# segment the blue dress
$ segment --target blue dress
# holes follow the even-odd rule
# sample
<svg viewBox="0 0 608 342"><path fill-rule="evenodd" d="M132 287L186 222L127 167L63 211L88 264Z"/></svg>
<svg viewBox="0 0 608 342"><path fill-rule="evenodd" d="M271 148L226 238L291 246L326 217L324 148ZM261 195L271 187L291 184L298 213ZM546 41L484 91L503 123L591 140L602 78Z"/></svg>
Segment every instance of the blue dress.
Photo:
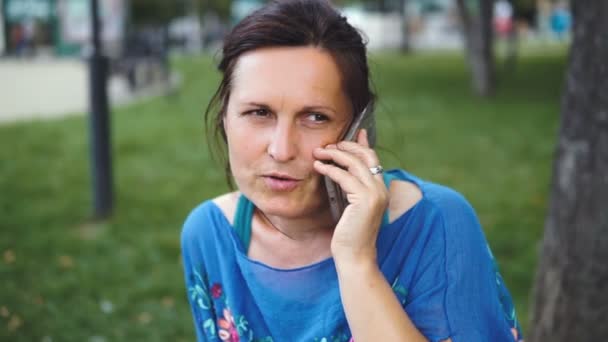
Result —
<svg viewBox="0 0 608 342"><path fill-rule="evenodd" d="M334 342L352 340L341 302L335 265L332 258L297 269L278 269L248 258L246 253L251 222L251 202L241 197L233 227L219 208L211 201L206 201L193 210L185 221L181 237L183 260L188 298L192 311L198 341L301 341ZM422 180L402 170L385 171L384 177L387 184L393 179L407 180L417 185L422 193L422 199L389 225L386 213L377 241L379 267L411 320L429 341L439 341L449 338L456 342L494 341L520 341L521 333L510 296L498 271L474 210L460 194L446 187Z"/></svg>

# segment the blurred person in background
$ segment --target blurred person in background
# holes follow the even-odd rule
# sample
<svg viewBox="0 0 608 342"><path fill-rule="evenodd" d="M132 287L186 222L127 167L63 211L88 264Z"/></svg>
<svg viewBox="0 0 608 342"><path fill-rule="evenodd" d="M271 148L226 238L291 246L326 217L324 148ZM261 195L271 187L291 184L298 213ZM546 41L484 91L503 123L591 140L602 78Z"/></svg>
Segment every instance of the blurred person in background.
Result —
<svg viewBox="0 0 608 342"><path fill-rule="evenodd" d="M512 30L514 30L513 15L513 8L510 2L506 0L499 0L494 3L494 26L495 30L499 35L501 37L507 37Z"/></svg>
<svg viewBox="0 0 608 342"><path fill-rule="evenodd" d="M23 30L24 52L26 55L31 56L34 54L35 41L36 31L36 24L34 20L30 18L23 21Z"/></svg>
<svg viewBox="0 0 608 342"><path fill-rule="evenodd" d="M192 211L184 223L181 240L187 292L198 341L484 341L520 341L521 335L509 294L498 271L473 208L457 191L424 180L398 168L384 173L366 130L360 130L355 141L338 141L355 116L373 103L365 45L359 33L324 0L287 0L270 3L242 20L225 38L219 68L224 76L206 112L208 133L221 138L227 153L226 170L239 189L203 202ZM332 216L323 176L334 180L347 194L348 205L337 222Z"/></svg>
<svg viewBox="0 0 608 342"><path fill-rule="evenodd" d="M570 29L571 21L571 16L566 4L562 3L559 3L554 6L550 18L551 28L554 35L558 40L564 40L567 36Z"/></svg>
<svg viewBox="0 0 608 342"><path fill-rule="evenodd" d="M24 53L25 47L25 43L24 30L22 24L13 24L10 28L10 46L14 52L16 56L20 56Z"/></svg>

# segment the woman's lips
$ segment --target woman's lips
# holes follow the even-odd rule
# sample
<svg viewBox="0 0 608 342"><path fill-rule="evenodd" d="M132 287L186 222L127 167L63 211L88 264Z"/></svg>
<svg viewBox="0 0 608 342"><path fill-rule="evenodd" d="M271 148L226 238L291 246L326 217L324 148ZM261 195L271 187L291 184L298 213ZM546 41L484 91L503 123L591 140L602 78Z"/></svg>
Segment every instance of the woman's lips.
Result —
<svg viewBox="0 0 608 342"><path fill-rule="evenodd" d="M263 177L266 185L272 190L275 191L291 191L295 189L299 184L302 180L290 178L285 178L281 176L265 175Z"/></svg>

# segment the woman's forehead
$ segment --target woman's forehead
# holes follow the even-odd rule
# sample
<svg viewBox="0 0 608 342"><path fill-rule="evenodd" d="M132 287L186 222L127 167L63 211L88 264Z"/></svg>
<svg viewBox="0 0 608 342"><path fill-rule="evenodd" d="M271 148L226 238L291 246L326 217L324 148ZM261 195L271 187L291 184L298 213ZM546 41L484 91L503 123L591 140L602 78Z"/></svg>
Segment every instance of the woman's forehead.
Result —
<svg viewBox="0 0 608 342"><path fill-rule="evenodd" d="M305 47L275 47L255 50L242 55L235 66L233 77L231 95L235 100L244 101L255 100L261 97L293 97L324 102L330 102L343 101L345 96L342 87L342 78L338 67L330 54L316 47L307 46Z"/></svg>

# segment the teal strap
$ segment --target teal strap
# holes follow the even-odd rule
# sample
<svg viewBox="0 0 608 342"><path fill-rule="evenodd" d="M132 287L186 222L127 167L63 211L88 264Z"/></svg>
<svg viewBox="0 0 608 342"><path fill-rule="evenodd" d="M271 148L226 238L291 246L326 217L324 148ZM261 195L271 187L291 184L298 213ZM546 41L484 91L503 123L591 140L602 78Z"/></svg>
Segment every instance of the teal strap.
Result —
<svg viewBox="0 0 608 342"><path fill-rule="evenodd" d="M243 245L245 252L247 252L250 244L251 236L251 227L253 215L254 207L253 203L241 194L238 201L236 210L234 218L234 222L233 226Z"/></svg>
<svg viewBox="0 0 608 342"><path fill-rule="evenodd" d="M383 178L385 185L387 189L390 189L390 184L393 179L399 179L399 177L398 177L392 173L384 172L383 174ZM387 225L389 222L389 211L387 207L384 214L381 226Z"/></svg>

